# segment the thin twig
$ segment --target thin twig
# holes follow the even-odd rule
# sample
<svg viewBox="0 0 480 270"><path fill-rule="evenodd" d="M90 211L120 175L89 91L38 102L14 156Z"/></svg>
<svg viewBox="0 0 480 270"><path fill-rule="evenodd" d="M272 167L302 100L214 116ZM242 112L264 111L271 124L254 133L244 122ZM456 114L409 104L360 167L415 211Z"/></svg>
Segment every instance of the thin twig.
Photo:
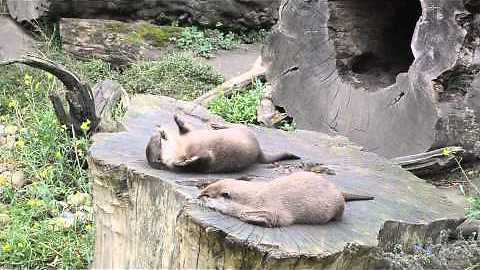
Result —
<svg viewBox="0 0 480 270"><path fill-rule="evenodd" d="M454 156L454 158L457 164L465 178L471 187L473 187L477 194L478 195L480 195L480 191L478 187L469 179L467 175L456 156Z"/></svg>

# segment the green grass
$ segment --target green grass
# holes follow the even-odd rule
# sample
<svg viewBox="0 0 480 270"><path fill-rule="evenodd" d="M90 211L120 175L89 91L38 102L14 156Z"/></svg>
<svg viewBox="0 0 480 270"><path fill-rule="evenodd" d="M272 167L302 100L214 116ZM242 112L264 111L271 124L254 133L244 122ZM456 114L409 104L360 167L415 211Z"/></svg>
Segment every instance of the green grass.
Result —
<svg viewBox="0 0 480 270"><path fill-rule="evenodd" d="M236 93L232 97L227 97L223 95L216 97L213 101L209 103L208 107L210 111L222 117L227 121L232 123L253 124L258 124L257 119L257 109L260 103L265 87L264 83L261 80L257 79L252 85L245 89ZM295 131L296 126L294 121L284 120L278 124L278 128L287 131Z"/></svg>
<svg viewBox="0 0 480 270"><path fill-rule="evenodd" d="M209 110L225 119L226 121L234 123L249 123L254 124L258 122L256 121L257 115L257 110L264 88L264 84L260 80L256 80L252 86L244 91L238 92L232 96L228 97L221 95L214 99L209 105Z"/></svg>
<svg viewBox="0 0 480 270"><path fill-rule="evenodd" d="M84 138L72 138L67 135L66 127L59 126L48 98L48 92L59 87L59 83L51 76L46 76L43 72L23 67L0 67L0 122L18 127L16 143L13 149L0 148L1 163L9 163L22 170L29 182L17 191L4 179L0 179L0 215L3 219L0 235L0 265L5 266L28 268L86 268L91 261L94 235L91 205L74 206L65 202L68 197L75 194L90 193L91 188L87 174L85 157L89 142ZM69 223L65 215L69 214L87 217L72 219L73 224ZM86 63L86 70L91 63ZM93 69L99 68L92 64Z"/></svg>
<svg viewBox="0 0 480 270"><path fill-rule="evenodd" d="M31 268L67 268L82 269L87 268L92 259L94 239L94 226L91 202L75 205L68 203L70 197L91 194L91 186L87 172L86 155L90 142L84 137L70 138L66 127L59 126L47 93L63 88L61 83L52 76L42 71L22 66L0 67L0 124L17 126L16 142L14 149L0 148L0 164L9 164L24 172L27 184L16 191L5 177L0 177L0 267ZM78 61L64 55L62 51L47 45L42 48L47 57L65 66L76 73L91 86L104 79L113 79L119 81L131 93L145 93L160 94L190 100L223 82L223 78L209 66L201 64L188 53L174 53L166 56L158 61L134 64L122 72L113 70L109 64L101 60ZM115 116L121 116L124 112L124 108L119 107L115 109Z"/></svg>
<svg viewBox="0 0 480 270"><path fill-rule="evenodd" d="M210 65L199 63L190 53L172 53L157 61L144 62L132 65L117 78L129 93L146 93L170 96L178 99L191 100L212 89L223 82L223 77L217 73Z"/></svg>
<svg viewBox="0 0 480 270"><path fill-rule="evenodd" d="M239 45L241 41L240 37L236 34L232 32L224 33L217 29L204 29L202 30L194 26L185 28L181 33L179 37L173 39L177 48L194 52L196 55L201 56L207 58L213 57L215 52L221 49L225 50L229 50L234 48Z"/></svg>
<svg viewBox="0 0 480 270"><path fill-rule="evenodd" d="M470 204L469 208L467 210L467 215L469 218L476 219L480 219L480 196L474 196L476 197L471 197L469 200Z"/></svg>

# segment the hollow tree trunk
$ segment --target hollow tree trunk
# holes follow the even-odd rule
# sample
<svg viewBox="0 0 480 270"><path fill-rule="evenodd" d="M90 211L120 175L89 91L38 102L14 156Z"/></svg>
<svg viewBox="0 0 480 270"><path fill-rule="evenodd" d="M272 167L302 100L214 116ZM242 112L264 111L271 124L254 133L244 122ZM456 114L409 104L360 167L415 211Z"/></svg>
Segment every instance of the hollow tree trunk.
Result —
<svg viewBox="0 0 480 270"><path fill-rule="evenodd" d="M279 13L280 19L264 52L264 60L269 67L267 77L274 87L273 100L275 104L284 108L300 128L344 135L371 151L389 158L414 154L441 147L454 145L461 146L471 155L479 156L480 132L478 118L480 114L480 88L472 86L472 82L479 72L478 40L479 36L479 15L473 4L460 0L412 0L408 1L378 0L359 1L351 0L335 1L319 0L315 1L287 0L282 3Z"/></svg>
<svg viewBox="0 0 480 270"><path fill-rule="evenodd" d="M96 18L131 20L154 20L160 22L166 22L177 21L181 22L206 24L214 26L218 24L232 28L254 28L273 25L276 21L278 8L280 0L254 0L250 1L238 0L211 0L207 1L201 0L142 0L138 1L124 0L109 0L105 1L91 0L32 0L26 1L6 0L12 17L18 21L32 21L44 16L78 18Z"/></svg>
<svg viewBox="0 0 480 270"><path fill-rule="evenodd" d="M395 165L373 153L364 152L343 137L331 137L320 133L298 130L293 133L256 127L252 127L260 142L262 149L268 153L284 150L300 155L303 160L283 162L273 165L257 165L246 171L235 174L179 174L150 168L145 159L145 147L150 136L157 125L168 126L174 125L172 116L175 111L196 128L206 128L206 120L223 121L208 114L202 106L174 100L169 98L137 95L133 100L126 117L126 132L110 134L95 133L93 146L90 150L89 165L94 179L93 184L96 227L96 241L93 268L245 269L398 269L384 254L398 245L406 252L414 249L414 244L429 242L438 244L442 230L454 229L459 223L464 211L464 199L451 190L438 190ZM196 185L206 181L226 177L250 176L252 181L267 180L306 167L307 163L321 163L336 175L329 174L324 176L336 183L343 191L360 194L371 194L376 197L374 201L352 203L348 204L342 221L315 226L301 225L279 228L266 228L248 224L203 207L196 198L200 192Z"/></svg>

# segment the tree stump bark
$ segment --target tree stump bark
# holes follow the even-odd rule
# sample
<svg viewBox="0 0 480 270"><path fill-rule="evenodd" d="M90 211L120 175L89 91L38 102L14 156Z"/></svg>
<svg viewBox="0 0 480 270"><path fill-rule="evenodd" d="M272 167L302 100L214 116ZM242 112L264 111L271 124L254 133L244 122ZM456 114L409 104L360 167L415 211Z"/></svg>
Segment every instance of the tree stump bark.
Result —
<svg viewBox="0 0 480 270"><path fill-rule="evenodd" d="M358 1L352 0L335 1L319 0L313 1L285 0L281 5L278 22L262 57L268 66L267 77L274 87L273 101L276 105L284 108L300 128L344 135L372 151L388 158L411 155L446 146L462 146L470 156L479 157L480 135L479 123L480 109L479 88L473 86L472 82L480 70L478 53L479 23L478 6L462 0L419 0L405 1L383 0Z"/></svg>
<svg viewBox="0 0 480 270"><path fill-rule="evenodd" d="M257 127L251 127L256 134L264 151L270 153L280 149L300 155L303 160L259 165L237 174L181 174L150 168L145 159L145 146L156 125L173 125L173 112L184 113L185 121L197 128L205 128L208 120L222 122L219 118L211 115L201 106L168 98L138 95L132 100L125 121L126 132L94 135L89 157L89 167L93 176L93 191L96 225L96 242L93 268L244 269L394 269L382 253L392 247L399 246L411 251L413 244L428 242L438 243L441 230L455 229L464 216L465 199L453 190L440 190L375 154L366 152L344 137L333 137L315 132L299 130L292 133ZM227 177L249 176L251 181L268 180L303 168L312 163L321 164L336 174L324 176L335 182L344 192L375 195L375 200L348 204L342 221L315 226L309 225L297 225L280 228L266 228L243 223L235 218L226 216L202 206L197 199L200 190L194 185L205 181Z"/></svg>

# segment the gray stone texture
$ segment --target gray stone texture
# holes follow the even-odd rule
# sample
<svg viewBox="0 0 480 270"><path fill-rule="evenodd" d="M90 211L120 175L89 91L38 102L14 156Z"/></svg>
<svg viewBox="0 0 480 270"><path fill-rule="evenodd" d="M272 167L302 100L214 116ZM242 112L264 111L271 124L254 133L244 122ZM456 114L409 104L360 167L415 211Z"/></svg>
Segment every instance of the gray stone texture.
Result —
<svg viewBox="0 0 480 270"><path fill-rule="evenodd" d="M201 0L111 0L104 1L92 0L75 1L71 0L31 0L27 1L7 0L10 13L17 21L28 21L47 15L55 17L120 19L127 20L154 20L160 22L169 22L174 21L215 25L219 23L225 26L235 28L269 26L275 23L280 0L211 0L207 1Z"/></svg>
<svg viewBox="0 0 480 270"><path fill-rule="evenodd" d="M389 0L374 0L362 1L291 0L283 1L279 13L279 21L274 28L272 36L262 55L269 68L267 76L274 88L273 97L274 104L283 107L294 119L298 128L314 130L343 135L364 146L365 150L372 151L389 158L419 153L444 146L456 145L463 146L471 157L479 156L480 130L478 120L480 107L479 88L471 84L479 70L479 21L478 6L475 1L447 0L397 1Z"/></svg>

